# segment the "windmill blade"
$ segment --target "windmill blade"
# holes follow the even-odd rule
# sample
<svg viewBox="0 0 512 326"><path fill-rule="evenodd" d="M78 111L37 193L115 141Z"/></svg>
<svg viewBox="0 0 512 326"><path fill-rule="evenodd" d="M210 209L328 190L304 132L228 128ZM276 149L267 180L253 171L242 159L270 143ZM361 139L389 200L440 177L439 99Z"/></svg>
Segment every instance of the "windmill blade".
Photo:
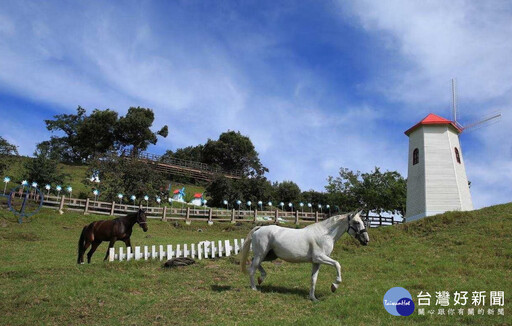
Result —
<svg viewBox="0 0 512 326"><path fill-rule="evenodd" d="M457 123L457 96L456 83L456 79L454 78L452 78L452 113L453 121L456 125Z"/></svg>
<svg viewBox="0 0 512 326"><path fill-rule="evenodd" d="M493 113L476 122L472 123L469 124L463 127L463 131L474 130L486 125L497 123L501 117L501 112L496 112L498 113Z"/></svg>

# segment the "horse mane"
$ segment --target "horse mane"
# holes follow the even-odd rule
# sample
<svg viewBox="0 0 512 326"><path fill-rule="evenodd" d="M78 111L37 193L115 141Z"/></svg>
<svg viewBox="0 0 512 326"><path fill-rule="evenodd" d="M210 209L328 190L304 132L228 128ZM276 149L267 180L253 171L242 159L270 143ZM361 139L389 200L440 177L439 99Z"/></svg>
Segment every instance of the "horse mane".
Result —
<svg viewBox="0 0 512 326"><path fill-rule="evenodd" d="M319 222L319 223L312 224L311 226L316 224L321 225L327 228L339 223L342 220L347 218L351 213L347 213L345 214L332 216L327 219L324 220Z"/></svg>

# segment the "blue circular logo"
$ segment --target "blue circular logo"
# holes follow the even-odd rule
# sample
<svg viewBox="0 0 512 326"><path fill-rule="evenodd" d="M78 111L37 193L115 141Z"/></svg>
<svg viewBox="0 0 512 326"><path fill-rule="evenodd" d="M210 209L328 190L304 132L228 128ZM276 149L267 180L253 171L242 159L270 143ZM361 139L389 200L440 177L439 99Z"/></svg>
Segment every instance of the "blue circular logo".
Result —
<svg viewBox="0 0 512 326"><path fill-rule="evenodd" d="M43 204L44 200L44 196L39 189L33 186L31 189L29 186L18 186L10 191L8 194L0 194L1 197L6 197L9 210L18 218L19 223L22 223L23 219L27 219L32 216L39 212Z"/></svg>
<svg viewBox="0 0 512 326"><path fill-rule="evenodd" d="M384 294L383 304L387 312L395 316L407 316L411 315L414 311L415 307L412 297L409 292L405 289L401 287L394 287L387 291L385 295Z"/></svg>

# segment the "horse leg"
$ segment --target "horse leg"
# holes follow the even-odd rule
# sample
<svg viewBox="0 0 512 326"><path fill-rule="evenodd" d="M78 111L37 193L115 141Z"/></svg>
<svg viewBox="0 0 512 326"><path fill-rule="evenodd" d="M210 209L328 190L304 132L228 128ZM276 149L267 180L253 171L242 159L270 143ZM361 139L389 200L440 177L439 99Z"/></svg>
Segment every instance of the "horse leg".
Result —
<svg viewBox="0 0 512 326"><path fill-rule="evenodd" d="M335 292L339 285L342 281L341 272L341 267L339 263L335 260L331 258L324 254L316 257L313 260L314 263L317 263L330 265L335 267L337 272L337 277L334 283L332 283L331 288L331 292Z"/></svg>
<svg viewBox="0 0 512 326"><path fill-rule="evenodd" d="M258 277L258 285L261 285L266 277L267 274L265 270L262 266L260 262L260 266L259 264L258 269L260 271L261 275L262 276Z"/></svg>
<svg viewBox="0 0 512 326"><path fill-rule="evenodd" d="M102 242L98 242L94 241L91 246L91 248L87 255L88 261L88 263L90 263L92 255L93 255L97 248L101 243Z"/></svg>
<svg viewBox="0 0 512 326"><path fill-rule="evenodd" d="M313 263L312 265L311 282L311 286L309 296L311 301L318 301L318 300L315 296L315 291L318 274L320 266L320 264L318 263Z"/></svg>
<svg viewBox="0 0 512 326"><path fill-rule="evenodd" d="M108 256L109 258L110 248L112 248L114 247L114 244L116 240L115 238L111 240L110 239L109 245L107 250L106 255L104 259L104 261L107 260Z"/></svg>
<svg viewBox="0 0 512 326"><path fill-rule="evenodd" d="M131 247L131 242L130 238L126 238L128 239L124 240L125 244L127 248L130 247Z"/></svg>
<svg viewBox="0 0 512 326"><path fill-rule="evenodd" d="M79 253L79 259L78 263L83 264L84 264L84 255L86 251L90 245L91 244L87 239L83 248Z"/></svg>
<svg viewBox="0 0 512 326"><path fill-rule="evenodd" d="M253 258L251 265L249 269L251 287L253 290L257 290L255 283L254 276L256 270L261 263L262 259L258 256L256 254Z"/></svg>

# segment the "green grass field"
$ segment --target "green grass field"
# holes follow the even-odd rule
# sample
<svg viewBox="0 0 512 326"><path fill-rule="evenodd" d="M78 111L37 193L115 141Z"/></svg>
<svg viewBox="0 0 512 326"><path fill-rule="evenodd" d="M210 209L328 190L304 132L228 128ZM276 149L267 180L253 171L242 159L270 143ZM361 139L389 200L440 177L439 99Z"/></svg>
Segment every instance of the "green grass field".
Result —
<svg viewBox="0 0 512 326"><path fill-rule="evenodd" d="M0 209L0 325L168 325L172 324L183 325L282 325L379 325L412 324L435 325L510 325L512 321L510 297L512 293L512 203L470 212L452 212L404 225L370 230L371 243L365 247L346 235L338 242L332 256L342 264L343 281L336 293L329 292L330 284L335 278L334 267L321 266L317 287L318 304L308 300L310 264L292 264L280 261L265 263L268 274L261 292L250 291L248 277L240 273L237 259L233 257L199 261L194 265L171 270L164 269L159 261L139 261L103 263L107 243L100 245L90 265L76 265L77 240L83 225L102 217L67 213L59 215L54 211L45 210L27 223L18 225L5 209ZM492 315L459 316L419 315L416 310L410 317L394 317L385 312L382 301L387 290L397 285L408 289L416 304L419 291L428 291L433 297L431 308L440 308L435 305L435 291L487 291L486 312L489 307L489 291L505 291L504 316ZM244 237L253 225L238 226L227 223L216 223L212 227L200 222L187 225L151 220L147 234L137 227L132 237L133 245L173 244Z"/></svg>

